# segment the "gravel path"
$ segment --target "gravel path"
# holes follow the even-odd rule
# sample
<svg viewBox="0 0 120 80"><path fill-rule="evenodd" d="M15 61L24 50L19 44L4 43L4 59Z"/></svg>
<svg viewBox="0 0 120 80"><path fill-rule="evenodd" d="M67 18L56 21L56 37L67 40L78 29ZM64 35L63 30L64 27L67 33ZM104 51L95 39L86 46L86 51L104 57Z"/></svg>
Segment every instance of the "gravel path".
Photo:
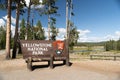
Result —
<svg viewBox="0 0 120 80"><path fill-rule="evenodd" d="M32 64L34 65L34 69L33 71L29 71L26 66L25 60L21 59L5 60L4 57L5 57L4 53L4 49L3 51L0 51L0 54L3 54L3 55L0 55L0 80L120 80L120 61L104 60L96 60L90 61L92 60L76 61L71 61L72 65L69 67L68 67L64 65L60 65L61 62L57 62L53 64L57 64L56 65L54 69L50 69L50 68L46 66L47 64L46 62L38 63L39 62Z"/></svg>
<svg viewBox="0 0 120 80"><path fill-rule="evenodd" d="M42 65L46 65L46 63L42 62L44 63L36 63L33 65L36 65L37 64L36 68L31 72L32 71L30 71L26 68L26 64L24 60L22 59L16 59L14 60L8 60L10 61L3 60L5 61L0 61L0 80L120 80L120 65L119 61L94 61L96 60L92 61L75 61L71 62L74 63L69 67L68 67L64 65L57 66L53 69L48 68L50 67L43 67ZM38 64L41 65L39 66L38 65ZM41 66L41 68L39 67ZM57 63L58 65L58 62Z"/></svg>
<svg viewBox="0 0 120 80"><path fill-rule="evenodd" d="M0 50L0 55L1 55L5 54L5 50Z"/></svg>

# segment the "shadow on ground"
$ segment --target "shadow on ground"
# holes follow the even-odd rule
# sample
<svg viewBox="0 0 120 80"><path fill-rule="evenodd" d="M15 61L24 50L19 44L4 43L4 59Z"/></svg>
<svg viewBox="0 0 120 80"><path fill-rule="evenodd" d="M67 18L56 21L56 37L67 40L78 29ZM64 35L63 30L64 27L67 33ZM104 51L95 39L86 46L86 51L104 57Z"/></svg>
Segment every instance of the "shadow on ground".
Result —
<svg viewBox="0 0 120 80"><path fill-rule="evenodd" d="M45 65L34 65L32 66L32 70L43 68L48 68L50 66L47 64L43 64ZM64 66L66 64L60 63L55 63L53 66L53 68L58 67ZM73 63L69 62L69 66L72 66Z"/></svg>

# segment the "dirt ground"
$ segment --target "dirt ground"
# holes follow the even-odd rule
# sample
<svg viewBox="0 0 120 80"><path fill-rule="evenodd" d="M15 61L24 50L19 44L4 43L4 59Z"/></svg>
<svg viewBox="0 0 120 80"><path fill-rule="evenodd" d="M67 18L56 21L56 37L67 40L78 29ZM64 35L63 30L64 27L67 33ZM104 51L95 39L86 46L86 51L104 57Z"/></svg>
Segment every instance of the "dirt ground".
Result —
<svg viewBox="0 0 120 80"><path fill-rule="evenodd" d="M47 62L41 62L33 63L33 71L30 71L27 69L25 61L22 59L6 60L3 59L0 54L0 80L120 80L120 61L104 60L89 60L73 61L69 61L73 64L69 67L68 67L64 65L60 64L63 62L56 62L54 63L55 65L54 69L50 69L47 65Z"/></svg>

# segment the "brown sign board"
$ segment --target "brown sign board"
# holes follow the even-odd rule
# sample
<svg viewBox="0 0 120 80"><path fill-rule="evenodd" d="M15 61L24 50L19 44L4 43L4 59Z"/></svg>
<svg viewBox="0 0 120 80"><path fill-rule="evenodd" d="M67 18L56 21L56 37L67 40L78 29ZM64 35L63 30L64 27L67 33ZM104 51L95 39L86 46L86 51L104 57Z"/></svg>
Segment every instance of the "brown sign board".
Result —
<svg viewBox="0 0 120 80"><path fill-rule="evenodd" d="M50 57L52 54L56 59L59 58L65 58L69 55L66 53L65 43L63 40L61 44L60 42L60 46L56 45L55 46L55 42L46 40L20 40L21 47L23 55L23 58L29 58L27 57L36 58ZM60 47L61 45L62 47L63 48Z"/></svg>
<svg viewBox="0 0 120 80"><path fill-rule="evenodd" d="M40 40L20 40L21 49L23 54L23 58L26 59L27 64L27 68L30 70L32 70L32 62L37 61L48 61L48 65L50 65L50 68L53 68L53 61L59 60L64 62L63 63L67 65L68 67L69 65L69 54L67 53L67 49L65 45L66 45L65 42L66 41L56 41Z"/></svg>

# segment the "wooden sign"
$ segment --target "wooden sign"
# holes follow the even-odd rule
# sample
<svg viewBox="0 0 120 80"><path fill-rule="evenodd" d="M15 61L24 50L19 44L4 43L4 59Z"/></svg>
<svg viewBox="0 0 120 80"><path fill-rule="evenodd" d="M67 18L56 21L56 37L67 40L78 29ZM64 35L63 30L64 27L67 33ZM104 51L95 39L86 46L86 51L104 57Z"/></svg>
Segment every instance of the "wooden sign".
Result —
<svg viewBox="0 0 120 80"><path fill-rule="evenodd" d="M50 68L53 68L53 61L59 61L57 60L64 61L62 62L68 66L69 66L69 55L70 54L66 53L66 49L65 45L66 45L64 41L56 41L52 42L54 41L40 40L20 40L21 49L23 54L23 58L26 59L27 65L27 66L31 71L32 69L32 62L34 62L35 60L35 63L37 58L37 61L48 61L48 64L50 64Z"/></svg>
<svg viewBox="0 0 120 80"><path fill-rule="evenodd" d="M50 56L50 54L54 53L52 43L52 41L47 41L33 40L26 40L28 41L24 40L19 41L21 42L21 46L23 55L24 58L31 57L36 57L40 56L38 57L47 56L45 57Z"/></svg>

